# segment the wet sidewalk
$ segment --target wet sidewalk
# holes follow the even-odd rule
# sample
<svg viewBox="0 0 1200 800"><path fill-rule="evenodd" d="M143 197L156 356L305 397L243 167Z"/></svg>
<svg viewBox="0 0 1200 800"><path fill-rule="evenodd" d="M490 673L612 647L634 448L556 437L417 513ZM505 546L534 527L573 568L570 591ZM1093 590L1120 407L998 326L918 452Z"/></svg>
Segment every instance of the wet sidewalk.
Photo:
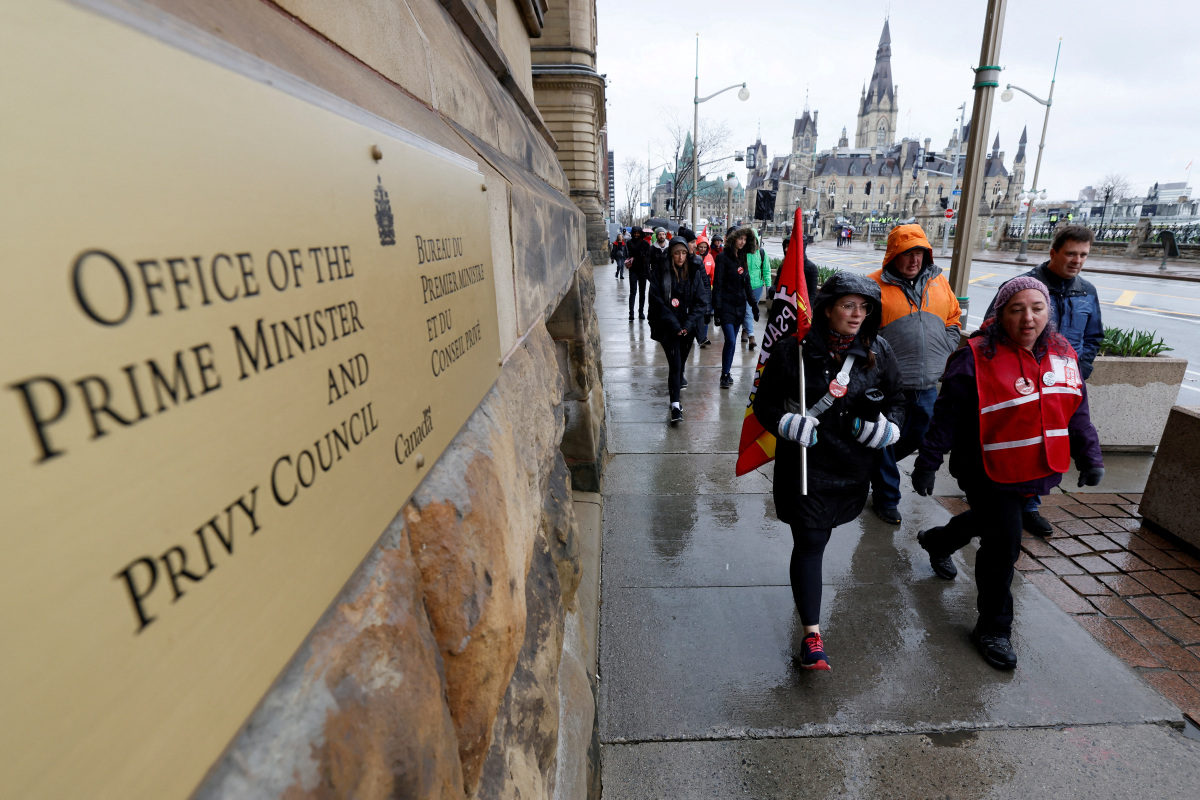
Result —
<svg viewBox="0 0 1200 800"><path fill-rule="evenodd" d="M788 583L790 531L774 517L770 468L735 478L735 451L756 356L739 344L732 389L720 390L720 338L709 349L692 351L683 398L685 422L667 425L666 364L645 323L628 321L627 286L598 269L596 309L602 330L609 452L604 491L599 719L605 799L634 798L1011 796L1035 792L1058 797L1191 796L1200 777L1200 742L1185 738L1180 711L1028 580L1015 579L1016 645L1021 661L1015 672L998 672L982 661L966 637L974 622L973 548L959 555L960 578L952 583L935 578L914 532L950 518L942 502L905 494L903 527L888 526L869 513L836 530L826 554L822 626L834 670L822 674L799 671L792 662L801 634ZM938 492L958 493L945 474L938 479Z"/></svg>

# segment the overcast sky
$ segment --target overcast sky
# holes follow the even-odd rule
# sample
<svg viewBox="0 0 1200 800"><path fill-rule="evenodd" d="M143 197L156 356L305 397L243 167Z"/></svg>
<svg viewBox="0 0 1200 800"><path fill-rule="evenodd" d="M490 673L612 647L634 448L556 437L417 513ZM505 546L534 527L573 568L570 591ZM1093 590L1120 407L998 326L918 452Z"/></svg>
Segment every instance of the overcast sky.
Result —
<svg viewBox="0 0 1200 800"><path fill-rule="evenodd" d="M691 126L696 34L700 34L700 96L705 96L736 82L747 81L751 98L742 103L734 90L700 105L701 117L723 118L733 132L729 154L754 143L758 128L771 156L788 154L793 120L803 111L807 87L810 110L819 111L818 150L835 146L843 125L853 146L857 108L864 82L870 81L879 37L889 8L893 75L900 107L897 136L931 137L934 149L943 149L958 120L957 106L966 101L968 116L973 100L971 66L978 66L986 0L861 0L837 3L806 0L762 0L740 3L723 0L598 0L598 71L607 74L609 148L615 152L620 198L620 165L631 155L656 167L670 157L670 138L666 132L671 113ZM1109 172L1126 174L1138 194L1156 182L1184 181L1190 160L1200 181L1200 5L1195 2L1008 0L1001 46L1001 85L1014 84L1046 99L1060 36L1063 41L1039 184L1054 200L1074 200L1082 186L1097 184ZM1022 127L1029 125L1027 188L1031 185L1045 108L1019 92L1006 104L997 93L988 145L997 133L1010 168ZM738 177L744 182L743 164L737 163Z"/></svg>

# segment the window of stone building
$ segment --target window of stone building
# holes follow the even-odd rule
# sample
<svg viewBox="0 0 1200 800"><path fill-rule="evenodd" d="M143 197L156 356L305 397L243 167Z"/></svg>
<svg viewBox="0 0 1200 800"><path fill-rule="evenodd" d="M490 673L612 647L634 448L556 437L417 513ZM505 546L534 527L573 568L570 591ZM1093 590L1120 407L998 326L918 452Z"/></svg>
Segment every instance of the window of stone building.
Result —
<svg viewBox="0 0 1200 800"><path fill-rule="evenodd" d="M836 182L830 182L828 194L832 196L836 194Z"/></svg>
<svg viewBox="0 0 1200 800"><path fill-rule="evenodd" d="M937 193L938 197L942 197L944 193L944 186L940 183L937 188Z"/></svg>
<svg viewBox="0 0 1200 800"><path fill-rule="evenodd" d="M862 209L863 211L867 211L869 207L869 201L864 200L862 203Z"/></svg>
<svg viewBox="0 0 1200 800"><path fill-rule="evenodd" d="M847 194L852 195L854 194L854 188L855 188L853 183L851 183L850 185L849 183L847 190Z"/></svg>
<svg viewBox="0 0 1200 800"><path fill-rule="evenodd" d="M888 191L888 188L886 184L882 184L880 188L880 195L883 196L887 195Z"/></svg>
<svg viewBox="0 0 1200 800"><path fill-rule="evenodd" d="M884 146L887 142L887 131L886 122L881 121L877 131L877 139L876 144L879 146Z"/></svg>

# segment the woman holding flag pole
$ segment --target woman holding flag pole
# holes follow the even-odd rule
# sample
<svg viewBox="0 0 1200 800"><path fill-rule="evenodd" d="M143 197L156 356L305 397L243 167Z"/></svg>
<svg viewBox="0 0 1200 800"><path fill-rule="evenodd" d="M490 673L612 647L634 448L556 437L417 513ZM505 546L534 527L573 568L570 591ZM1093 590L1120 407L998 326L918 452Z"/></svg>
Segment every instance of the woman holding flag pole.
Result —
<svg viewBox="0 0 1200 800"><path fill-rule="evenodd" d="M793 595L805 634L798 660L802 669L830 669L819 627L823 553L834 528L858 517L866 503L872 471L884 448L898 439L904 405L897 366L890 346L877 336L881 318L879 285L864 276L841 272L828 279L820 291L810 313L804 286L802 235L795 233L777 281L775 302L769 315L756 384L744 424L737 471L740 475L772 458L776 459L773 494L779 519L791 526L794 544L789 571ZM794 230L800 231L802 222L798 211Z"/></svg>

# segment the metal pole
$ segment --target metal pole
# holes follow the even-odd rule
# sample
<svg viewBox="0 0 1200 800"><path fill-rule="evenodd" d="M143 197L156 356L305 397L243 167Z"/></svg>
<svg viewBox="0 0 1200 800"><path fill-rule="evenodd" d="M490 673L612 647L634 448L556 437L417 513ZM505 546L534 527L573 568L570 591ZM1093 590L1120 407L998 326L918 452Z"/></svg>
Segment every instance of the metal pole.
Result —
<svg viewBox="0 0 1200 800"><path fill-rule="evenodd" d="M959 165L961 161L962 145L962 136L965 125L965 109L966 105L964 101L960 106L960 125L957 138L958 139L952 180L951 193L948 206L952 206L954 186L958 179ZM948 246L949 221L947 221L944 230L943 241L940 255L945 256Z"/></svg>
<svg viewBox="0 0 1200 800"><path fill-rule="evenodd" d="M969 304L968 293L975 225L982 188L987 143L986 139L990 126L995 90L998 86L1000 47L1003 29L1006 0L989 0L980 55L980 66L975 69L974 100L971 131L958 218L958 230L952 261L949 281L965 314Z"/></svg>
<svg viewBox="0 0 1200 800"><path fill-rule="evenodd" d="M698 170L698 109L699 105L698 84L699 38L699 33L696 33L696 69L694 95L693 156L692 154L693 164L692 174L693 180L691 214L691 227L694 232L698 224L697 205L699 185Z"/></svg>
<svg viewBox="0 0 1200 800"><path fill-rule="evenodd" d="M1041 165L1049 114L1051 109L1053 94L1055 85L1057 66L1061 50L1061 37L1060 37L1054 70L1047 100L1042 132L1038 150L1031 190L1031 194L1035 194L1037 190L1037 183ZM1030 197L1027 209L1026 218L1016 262L1027 262L1027 246L1030 225L1036 197Z"/></svg>

